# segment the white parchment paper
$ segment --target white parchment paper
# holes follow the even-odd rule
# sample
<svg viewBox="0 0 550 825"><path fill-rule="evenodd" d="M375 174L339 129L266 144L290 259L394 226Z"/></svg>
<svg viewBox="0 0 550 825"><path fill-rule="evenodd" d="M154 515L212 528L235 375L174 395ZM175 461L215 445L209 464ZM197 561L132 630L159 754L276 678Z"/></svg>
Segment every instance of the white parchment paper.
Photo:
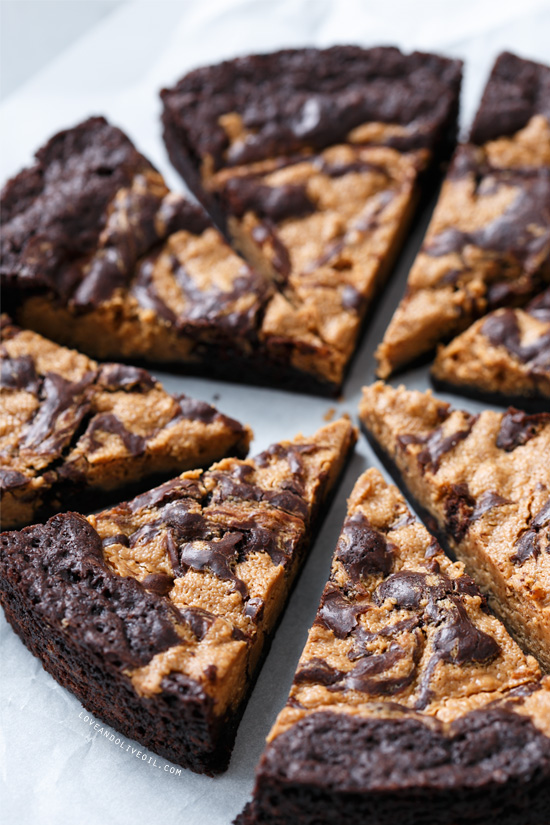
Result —
<svg viewBox="0 0 550 825"><path fill-rule="evenodd" d="M5 101L0 108L0 179L16 173L51 134L92 114L103 114L126 131L177 190L183 185L169 163L161 140L159 90L192 68L239 54L291 46L357 43L366 46L394 44L403 48L439 51L466 60L461 120L464 129L474 113L491 64L498 53L507 47L523 56L550 62L550 3L545 0L414 0L208 0L180 2L142 2L127 3ZM241 724L228 773L213 780L175 767L92 719L73 696L56 684L0 617L1 673L0 696L1 822L6 824L61 825L147 825L158 822L186 825L229 825L252 791L254 769L266 735L286 695L327 575L333 550L345 512L345 501L358 475L369 465L380 466L363 436L292 597ZM355 417L362 384L374 380L373 352L404 289L405 279L426 224L425 218L406 246L355 359L340 402L157 373L169 391L181 391L216 404L223 411L252 425L256 435L252 451L262 450L272 441L316 430L330 406ZM409 386L424 389L429 385L426 368L410 371L399 379ZM444 396L474 412L482 406L471 401Z"/></svg>

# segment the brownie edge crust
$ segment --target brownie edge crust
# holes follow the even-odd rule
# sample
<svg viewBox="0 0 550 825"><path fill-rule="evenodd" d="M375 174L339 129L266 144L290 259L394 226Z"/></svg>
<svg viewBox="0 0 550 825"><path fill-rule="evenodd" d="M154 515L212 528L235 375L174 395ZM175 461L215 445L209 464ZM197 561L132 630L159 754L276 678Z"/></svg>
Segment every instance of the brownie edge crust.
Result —
<svg viewBox="0 0 550 825"><path fill-rule="evenodd" d="M390 822L406 825L473 825L490 822L506 825L546 825L550 800L550 739L537 729L529 719L505 708L475 710L455 721L448 732L434 719L429 722L412 719L380 718L368 719L322 711L305 717L275 739L267 748L259 767L254 801L236 821L240 825L278 825L291 822L301 825L338 825L385 825Z"/></svg>
<svg viewBox="0 0 550 825"><path fill-rule="evenodd" d="M149 654L166 648L175 642L174 618L165 599L147 591L133 579L116 576L108 570L102 559L101 539L83 516L73 513L53 517L44 525L36 525L17 532L2 534L0 560L0 596L7 620L33 654L39 658L47 672L77 697L87 709L130 738L138 740L155 753L199 772L213 773L223 769L228 759L235 728L216 720L210 699L198 683L182 674L173 674L164 680L162 692L153 698L141 697L133 690L130 680L121 677L121 667L137 666ZM72 630L70 639L62 629L61 615ZM132 620L133 627L123 626L122 613ZM219 743L215 753L208 748L210 742L217 739ZM108 652L103 654L105 636L108 640Z"/></svg>

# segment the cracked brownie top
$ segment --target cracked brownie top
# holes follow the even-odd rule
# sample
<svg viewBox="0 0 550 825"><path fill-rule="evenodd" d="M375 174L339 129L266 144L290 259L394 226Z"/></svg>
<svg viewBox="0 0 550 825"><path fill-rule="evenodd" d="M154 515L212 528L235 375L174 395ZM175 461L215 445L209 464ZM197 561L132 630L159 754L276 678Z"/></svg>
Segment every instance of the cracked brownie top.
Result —
<svg viewBox="0 0 550 825"><path fill-rule="evenodd" d="M450 113L456 109L456 95L460 85L461 62L418 52L406 55L394 48L375 48L366 50L352 46L337 46L327 49L291 49L269 54L248 56L199 69L185 76L173 88L162 91L165 114L185 136L187 148L202 167L203 177L225 166L237 166L306 150L317 150L345 140L348 133L364 124L370 124L363 136L364 141L393 146L400 150L431 148L448 136ZM382 130L378 124L393 124L393 130Z"/></svg>

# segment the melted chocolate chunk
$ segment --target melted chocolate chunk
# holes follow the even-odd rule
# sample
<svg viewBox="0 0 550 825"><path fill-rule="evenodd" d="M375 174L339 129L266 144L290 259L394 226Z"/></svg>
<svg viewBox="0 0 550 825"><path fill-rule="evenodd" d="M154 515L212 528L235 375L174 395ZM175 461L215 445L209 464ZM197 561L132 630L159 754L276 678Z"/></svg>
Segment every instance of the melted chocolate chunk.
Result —
<svg viewBox="0 0 550 825"><path fill-rule="evenodd" d="M130 432L114 414L110 413L103 413L98 415L94 416L87 429L85 435L89 443L89 448L93 452L99 449L103 446L102 442L96 439L95 434L99 432L113 434L119 437L122 441L126 449L132 456L136 457L143 454L146 451L147 439L135 433Z"/></svg>
<svg viewBox="0 0 550 825"><path fill-rule="evenodd" d="M439 658L444 661L460 665L468 663L484 663L490 661L498 656L501 648L494 638L478 628L474 625L460 601L453 599L453 609L450 615L448 611L442 612L444 623L435 635L433 642L433 648Z"/></svg>
<svg viewBox="0 0 550 825"><path fill-rule="evenodd" d="M323 174L331 178L338 178L346 175L367 172L378 174L386 178L389 176L387 170L382 166L360 158L350 162L343 162L330 163L321 157L317 157L313 162L314 167Z"/></svg>
<svg viewBox="0 0 550 825"><path fill-rule="evenodd" d="M457 542L461 541L468 530L477 506L476 499L470 494L467 483L453 484L446 486L444 497L445 519L447 530Z"/></svg>
<svg viewBox="0 0 550 825"><path fill-rule="evenodd" d="M128 508L133 514L139 510L152 508L164 505L174 501L188 498L200 502L204 494L200 486L200 481L196 479L185 479L175 478L147 492L136 497L126 504Z"/></svg>
<svg viewBox="0 0 550 825"><path fill-rule="evenodd" d="M433 594L437 598L443 596L445 591L442 583L435 586L429 586L426 581L426 574L418 572L400 571L389 576L377 587L373 594L373 602L377 605L382 605L387 598L395 601L396 608L414 609L420 607L422 600Z"/></svg>
<svg viewBox="0 0 550 825"><path fill-rule="evenodd" d="M548 288L533 299L529 303L526 307L526 311L531 315L536 318L543 321L550 321L550 288Z"/></svg>
<svg viewBox="0 0 550 825"><path fill-rule="evenodd" d="M208 611L197 607L189 607L178 610L183 620L190 628L195 637L200 641L205 637L208 631L216 619L215 615Z"/></svg>
<svg viewBox="0 0 550 825"><path fill-rule="evenodd" d="M429 469L435 473L439 468L441 459L446 453L451 451L457 444L468 437L474 424L477 420L477 416L471 416L466 428L445 436L441 427L436 429L421 441L419 436L418 443L425 443L424 448L418 453L417 458L418 462L422 468Z"/></svg>
<svg viewBox="0 0 550 825"><path fill-rule="evenodd" d="M381 679L373 678L386 672L409 654L398 645L393 642L387 651L381 654L373 654L363 657L354 668L344 676L342 689L355 690L373 695L393 695L403 690L413 682L416 676L418 663L421 653L421 647L418 641L418 636L415 636L416 643L413 651L411 665L408 671L403 675Z"/></svg>
<svg viewBox="0 0 550 825"><path fill-rule="evenodd" d="M0 489L7 491L25 486L32 480L19 471L6 468L0 468Z"/></svg>
<svg viewBox="0 0 550 825"><path fill-rule="evenodd" d="M252 211L262 218L267 218L276 223L280 222L288 218L302 217L315 211L316 207L308 196L306 186L301 184L288 184L274 187L262 184L256 179L248 177L236 177L229 180L222 191L222 197L231 212L241 218L247 211Z"/></svg>
<svg viewBox="0 0 550 825"><path fill-rule="evenodd" d="M111 391L125 390L126 391L140 391L145 392L152 388L156 385L156 381L146 370L135 367L113 363L100 365L97 383L102 388Z"/></svg>
<svg viewBox="0 0 550 825"><path fill-rule="evenodd" d="M489 490L480 495L476 500L475 507L470 518L471 521L477 520L495 507L499 507L510 503L512 502L494 491Z"/></svg>
<svg viewBox="0 0 550 825"><path fill-rule="evenodd" d="M541 431L545 426L550 425L550 414L544 413L529 415L522 411L510 407L509 410L503 416L497 437L496 443L497 447L508 452L515 450L518 447L524 445Z"/></svg>
<svg viewBox="0 0 550 825"><path fill-rule="evenodd" d="M6 353L2 358L0 366L0 386L7 389L24 390L33 394L37 394L41 384L41 380L36 372L34 360L28 355L19 356L14 358L9 358Z"/></svg>
<svg viewBox="0 0 550 825"><path fill-rule="evenodd" d="M169 593L173 586L174 581L173 577L166 574L158 573L153 573L147 575L143 581L141 582L144 588L149 591L161 596L165 596Z"/></svg>
<svg viewBox="0 0 550 825"><path fill-rule="evenodd" d="M532 520L529 528L519 537L514 546L516 550L515 554L510 559L516 564L523 564L528 558L538 558L543 548L546 552L550 552L550 530L545 531L541 528L547 527L550 523L550 498L535 515Z"/></svg>
<svg viewBox="0 0 550 825"><path fill-rule="evenodd" d="M220 413L213 407L205 402L189 398L183 395L179 395L176 399L180 409L180 413L175 417L178 419L183 418L189 420L197 420L209 424L216 420L221 418ZM240 425L234 420L235 427L239 430L241 429ZM229 421L233 421L233 419L226 419Z"/></svg>
<svg viewBox="0 0 550 825"><path fill-rule="evenodd" d="M515 543L516 552L511 558L512 561L517 564L523 564L528 558L537 558L540 553L540 549L538 541L538 535L536 530L532 529L528 529L521 535Z"/></svg>
<svg viewBox="0 0 550 825"><path fill-rule="evenodd" d="M547 525L550 521L550 499L543 505L543 506L535 515L532 521L532 525L537 528Z"/></svg>
<svg viewBox="0 0 550 825"><path fill-rule="evenodd" d="M102 545L104 548L110 546L114 544L120 544L127 547L130 545L130 541L126 535L122 533L119 533L114 535L106 537L102 539Z"/></svg>
<svg viewBox="0 0 550 825"><path fill-rule="evenodd" d="M326 686L333 685L339 682L345 674L343 672L329 665L325 660L313 656L304 666L299 668L294 678L294 684L298 685L303 683L312 682Z"/></svg>
<svg viewBox="0 0 550 825"><path fill-rule="evenodd" d="M296 543L292 540L289 542L282 539L281 533L255 525L251 522L246 521L239 523L239 527L243 534L243 541L240 550L240 554L245 558L254 553L267 553L274 565L285 565L288 561L296 547ZM279 524L283 527L284 523Z"/></svg>
<svg viewBox="0 0 550 825"><path fill-rule="evenodd" d="M488 339L493 346L503 346L525 364L533 363L534 368L545 365L550 366L550 333L544 334L527 345L521 345L520 340L520 332L517 318L513 309L507 309L489 317L482 326L481 331Z"/></svg>
<svg viewBox="0 0 550 825"><path fill-rule="evenodd" d="M351 603L344 598L339 588L327 584L316 619L315 624L324 626L333 632L337 638L344 638L348 635L357 627L359 615L369 609L368 605L359 603Z"/></svg>
<svg viewBox="0 0 550 825"><path fill-rule="evenodd" d="M253 623L258 623L262 618L264 612L265 604L264 600L258 597L253 598L249 598L246 603L243 611L245 616L252 619Z"/></svg>
<svg viewBox="0 0 550 825"><path fill-rule="evenodd" d="M200 571L207 569L222 580L229 580L233 582L235 589L245 598L248 593L246 586L233 572L231 564L237 562L239 554L238 547L242 541L244 535L239 532L225 534L222 538L216 540L184 543L178 549L179 565L176 573L185 573L188 567Z"/></svg>
<svg viewBox="0 0 550 825"><path fill-rule="evenodd" d="M40 454L56 454L69 442L84 417L90 409L91 386L97 374L89 372L78 382L71 382L56 373L47 372L43 380L40 395L40 403L37 413L26 429L22 439L22 448L31 449Z"/></svg>
<svg viewBox="0 0 550 825"><path fill-rule="evenodd" d="M342 289L341 295L342 305L343 308L355 312L359 312L363 303L363 296L352 284L345 284Z"/></svg>
<svg viewBox="0 0 550 825"><path fill-rule="evenodd" d="M291 270L291 263L289 251L283 243L272 225L266 220L253 228L252 233L252 237L255 242L262 247L267 243L271 244L272 254L271 263L283 282L287 280Z"/></svg>
<svg viewBox="0 0 550 825"><path fill-rule="evenodd" d="M359 582L361 578L382 573L386 575L390 572L393 561L393 556L391 548L382 534L372 528L363 514L358 513L346 519L337 547L335 556L343 565L350 578L354 582Z"/></svg>
<svg viewBox="0 0 550 825"><path fill-rule="evenodd" d="M475 174L494 181L494 186L517 186L517 196L503 213L481 228L467 232L452 228L447 228L424 244L423 252L433 258L454 253L461 254L466 246L471 245L489 252L496 252L510 257L527 271L536 271L539 256L550 240L550 231L545 228L550 225L550 176L545 169L534 169L529 171L491 169L483 161L480 166L476 160L478 149L464 144L457 151L449 177L457 179L476 170ZM490 306L495 307L509 301L515 293L514 283L505 282L506 288L500 295L496 292L491 295ZM540 231L532 231L532 227L540 227Z"/></svg>
<svg viewBox="0 0 550 825"><path fill-rule="evenodd" d="M151 310L162 319L172 325L177 326L178 320L177 316L167 305L158 293L154 280L154 269L157 255L152 255L140 263L137 269L130 288L130 293L144 309Z"/></svg>

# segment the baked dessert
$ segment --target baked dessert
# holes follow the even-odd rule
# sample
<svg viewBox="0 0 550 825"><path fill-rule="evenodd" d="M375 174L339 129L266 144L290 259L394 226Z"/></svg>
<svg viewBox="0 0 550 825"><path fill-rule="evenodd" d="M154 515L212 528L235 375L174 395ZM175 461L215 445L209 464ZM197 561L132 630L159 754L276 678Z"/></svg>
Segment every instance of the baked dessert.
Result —
<svg viewBox="0 0 550 825"><path fill-rule="evenodd" d="M240 58L190 72L172 88L162 91L165 142L173 164L237 248L277 288L267 303L259 331L260 340L272 357L289 359L290 364L338 390L356 346L361 324L381 283L386 279L415 208L420 180L447 151L455 135L462 62L417 52L407 55L394 48L363 49L347 45L326 49L295 49Z"/></svg>
<svg viewBox="0 0 550 825"><path fill-rule="evenodd" d="M395 488L386 484L378 472L370 469L359 479L351 495L348 510L319 609L301 657L287 703L274 724L257 771L253 801L238 821L243 825L302 823L326 825L418 825L462 825L486 822L521 825L546 824L550 799L550 679L542 679L536 661L523 653L500 622L487 609L485 599L460 562L451 562L425 528L413 517Z"/></svg>
<svg viewBox="0 0 550 825"><path fill-rule="evenodd" d="M134 489L147 478L168 477L175 472L209 465L227 455L246 456L252 434L249 428L222 414L209 404L181 395L171 396L146 370L114 363L99 364L74 350L65 349L31 331L19 329L5 315L1 317L0 432L0 473L1 521L4 529L29 523L68 505L96 505L122 487Z"/></svg>
<svg viewBox="0 0 550 825"><path fill-rule="evenodd" d="M524 308L505 308L497 310L476 322L447 345L439 348L431 370L432 379L436 387L449 388L464 394L510 404L516 404L534 411L550 411L550 287L538 296Z"/></svg>
<svg viewBox="0 0 550 825"><path fill-rule="evenodd" d="M202 209L168 190L162 178L122 132L101 118L93 118L56 135L37 153L35 165L23 171L5 185L2 195L3 223L0 234L2 249L1 275L6 297L17 320L25 326L98 359L181 363L185 371L237 377L272 380L266 360L257 356L257 320L271 287L230 249Z"/></svg>
<svg viewBox="0 0 550 825"><path fill-rule="evenodd" d="M114 508L86 518L73 512L54 516L46 523L3 534L0 539L0 597L9 623L57 681L73 692L86 708L124 734L170 760L198 772L212 774L226 769L240 717L267 644L333 489L357 435L348 419L340 419L308 437L277 443L253 459L226 458L206 471L193 470Z"/></svg>
<svg viewBox="0 0 550 825"><path fill-rule="evenodd" d="M440 538L465 565L467 570L488 596L490 605L524 647L536 656L544 668L550 669L550 456L550 413L529 414L513 408L504 413L487 410L476 416L454 408L430 394L390 387L379 382L364 389L359 415L368 433L419 506Z"/></svg>
<svg viewBox="0 0 550 825"><path fill-rule="evenodd" d="M438 342L462 331L481 315L501 306L521 306L550 281L550 67L504 53L498 57L489 79L467 142L459 146L454 156L424 241L410 272L404 297L395 312L377 352L379 376L383 378L433 349Z"/></svg>

